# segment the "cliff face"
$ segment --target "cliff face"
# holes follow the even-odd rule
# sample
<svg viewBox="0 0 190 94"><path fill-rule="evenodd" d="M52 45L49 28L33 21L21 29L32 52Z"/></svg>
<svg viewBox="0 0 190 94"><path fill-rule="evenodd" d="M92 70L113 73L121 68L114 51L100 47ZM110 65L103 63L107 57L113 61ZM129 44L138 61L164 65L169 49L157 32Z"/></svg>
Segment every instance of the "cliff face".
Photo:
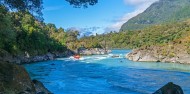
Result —
<svg viewBox="0 0 190 94"><path fill-rule="evenodd" d="M0 62L0 94L22 94L20 93L25 94L36 94L41 92L42 93L49 94L50 92L44 87L41 85L39 88L39 82L37 83L33 83L35 82L31 80L28 74L25 69L21 66L20 66L13 64L2 62Z"/></svg>

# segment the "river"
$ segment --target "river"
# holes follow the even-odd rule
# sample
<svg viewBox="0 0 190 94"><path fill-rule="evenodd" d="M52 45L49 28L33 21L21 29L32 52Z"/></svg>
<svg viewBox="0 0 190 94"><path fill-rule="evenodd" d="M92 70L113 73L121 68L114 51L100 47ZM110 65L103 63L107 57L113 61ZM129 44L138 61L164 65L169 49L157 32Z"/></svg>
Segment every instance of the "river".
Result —
<svg viewBox="0 0 190 94"><path fill-rule="evenodd" d="M170 63L164 63L142 62L136 62L130 61L124 58L126 54L132 50L112 50L112 54L104 55L84 56L78 60L71 58L58 58L57 60L28 64L24 65L30 75L31 79L36 79L44 83L44 84L49 90L55 94L150 94L152 93L167 83L172 82L181 86L185 94L190 94L190 65L186 65ZM119 57L113 58L112 55L119 55Z"/></svg>

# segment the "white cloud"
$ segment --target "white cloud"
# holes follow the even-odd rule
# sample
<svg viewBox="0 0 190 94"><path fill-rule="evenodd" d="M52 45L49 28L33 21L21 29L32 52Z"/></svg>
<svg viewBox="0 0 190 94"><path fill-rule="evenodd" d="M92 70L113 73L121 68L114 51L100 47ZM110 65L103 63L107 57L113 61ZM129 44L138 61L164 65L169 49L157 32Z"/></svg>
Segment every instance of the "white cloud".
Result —
<svg viewBox="0 0 190 94"><path fill-rule="evenodd" d="M71 27L66 29L69 30L74 30L75 32L75 30L79 31L80 35L79 37L83 37L84 35L87 36L99 34L102 34L104 32L104 28L103 27L99 27L93 26L95 27L83 27L85 28L77 27Z"/></svg>
<svg viewBox="0 0 190 94"><path fill-rule="evenodd" d="M148 3L153 3L159 0L124 0L124 1L126 4L137 5Z"/></svg>
<svg viewBox="0 0 190 94"><path fill-rule="evenodd" d="M119 31L119 30L123 24L133 17L134 17L146 10L151 4L157 1L160 1L158 0L124 0L125 4L129 5L133 5L135 8L135 10L133 12L129 13L127 13L117 21L113 24L105 29L107 31Z"/></svg>

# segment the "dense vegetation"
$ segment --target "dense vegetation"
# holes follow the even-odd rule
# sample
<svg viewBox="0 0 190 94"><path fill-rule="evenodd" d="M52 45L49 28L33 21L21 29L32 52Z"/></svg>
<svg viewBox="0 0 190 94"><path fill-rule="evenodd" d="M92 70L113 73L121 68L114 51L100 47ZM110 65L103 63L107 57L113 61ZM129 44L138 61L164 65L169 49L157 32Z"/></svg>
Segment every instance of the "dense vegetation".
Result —
<svg viewBox="0 0 190 94"><path fill-rule="evenodd" d="M135 17L131 19L122 26L120 32L111 32L107 34L101 35L97 35L88 37L84 37L80 39L77 43L78 47L83 46L87 47L87 48L99 46L101 47L116 48L147 48L153 46L165 46L169 45L171 46L178 45L182 45L178 48L184 48L182 49L188 50L190 45L189 46L189 41L188 36L190 36L189 29L190 31L190 26L188 18L190 18L190 1L188 0L160 0L158 1L153 4L146 10L142 13Z"/></svg>
<svg viewBox="0 0 190 94"><path fill-rule="evenodd" d="M74 31L70 30L67 32L62 28L58 28L53 24L47 24L43 22L42 12L41 11L43 8L42 3L43 5L43 0L35 0L31 1L25 0L1 0L0 3L0 55L2 55L6 52L15 55L23 54L27 52L31 55L37 55L44 54L48 52L64 52L67 48L66 46L67 44L69 49L76 49L76 46L74 46L73 42L78 41L77 37L78 35L78 31ZM99 1L97 0L65 0L75 7L87 7L90 5L94 5Z"/></svg>
<svg viewBox="0 0 190 94"><path fill-rule="evenodd" d="M39 93L48 94L51 92L46 92L47 90L43 85L42 83L36 80L31 81L30 77L29 76L24 68L13 64L9 64L12 63L21 63L21 61L17 60L20 62L15 62L9 59L15 59L11 57L18 57L16 56L23 58L23 57L28 55L32 56L46 54L49 52L65 52L67 49L66 45L74 41L78 38L74 35L78 32L76 31L72 31L64 32L66 31L62 28L56 28L54 24L49 24L43 23L42 13L41 10L43 9L42 4L42 0L0 0L0 76L1 74L0 81L0 93L5 94L16 94L25 93L30 94ZM71 3L70 4L78 7L82 6L86 7L89 5L93 5L97 3L97 0L65 0ZM31 62L30 60L25 62ZM35 61L37 60L32 60L32 62ZM42 60L46 60L48 59L44 59ZM6 63L6 62L10 62L10 63ZM3 59L6 58L8 59Z"/></svg>
<svg viewBox="0 0 190 94"><path fill-rule="evenodd" d="M90 48L106 48L104 47L113 48L132 48L149 47L153 45L167 45L168 43L173 44L177 43L181 44L185 47L189 48L190 43L188 38L190 34L189 31L190 26L189 25L189 21L174 23L176 20L180 20L185 19L189 16L188 11L189 6L185 5L190 2L186 0L182 3L178 0L173 1L169 0L161 0L154 4L143 13L132 19L128 22L133 21L136 17L139 20L143 19L142 24L144 20L148 21L152 20L152 24L159 24L166 20L166 23L161 25L151 25L151 27L140 30L124 30L121 32L111 32L107 34L100 35L96 34L95 36L85 37L85 36L79 39L76 37L79 35L79 31L69 30L66 31L62 28L58 28L53 24L49 23L49 24L44 23L40 21L33 15L28 11L21 11L9 12L9 9L6 7L1 5L0 10L0 52L2 53L5 51L15 55L22 54L26 52L32 55L44 54L48 52L64 52L68 48L72 50L76 50L76 49L81 47ZM166 16L167 14L164 16L165 10L164 13L160 12L162 9L166 9L171 12L171 15ZM170 18L171 16L174 17L168 20L164 18ZM172 7L169 10L168 7ZM176 11L175 8L179 8ZM160 14L154 14L158 12ZM163 19L158 17L164 17ZM166 6L169 4L171 6ZM149 20L146 19L152 18ZM87 4L91 4L86 2ZM96 3L98 2L93 2Z"/></svg>
<svg viewBox="0 0 190 94"><path fill-rule="evenodd" d="M35 19L34 15L33 17L29 12L9 12L4 6L0 6L0 51L2 55L4 51L5 51L15 55L22 54L26 52L27 52L32 55L37 55L44 54L48 52L63 52L67 49L66 44L66 42L69 43L76 40L73 40L73 38L75 39L78 37L72 35L75 31L66 33L64 29L62 28L57 29L55 25L53 24L46 24ZM68 39L71 39L71 41L68 41ZM71 33L71 34L67 34L67 33Z"/></svg>
<svg viewBox="0 0 190 94"><path fill-rule="evenodd" d="M110 48L147 48L153 46L158 46L167 47L167 45L174 46L180 45L181 49L183 48L190 51L190 38L189 40L190 34L190 20L188 20L183 22L173 23L167 24L157 25L141 30L132 31L118 32L111 32L107 34L103 35L98 35L94 36L86 37L81 38L80 41L85 42L85 45L91 45L91 43L100 43L103 47L106 40L106 46Z"/></svg>
<svg viewBox="0 0 190 94"><path fill-rule="evenodd" d="M144 28L147 27L157 24L169 23L174 22L182 21L190 17L190 0L158 0L160 1L156 2L153 4L147 9L142 13L134 17L124 24L123 25L120 30L120 31L131 30L139 30Z"/></svg>

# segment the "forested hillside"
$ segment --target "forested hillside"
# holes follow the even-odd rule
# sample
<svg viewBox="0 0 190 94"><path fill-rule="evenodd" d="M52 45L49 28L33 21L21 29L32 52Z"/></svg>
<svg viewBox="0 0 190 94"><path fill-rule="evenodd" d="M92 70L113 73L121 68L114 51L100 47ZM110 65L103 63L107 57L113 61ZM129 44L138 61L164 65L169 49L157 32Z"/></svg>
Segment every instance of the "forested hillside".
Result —
<svg viewBox="0 0 190 94"><path fill-rule="evenodd" d="M173 46L178 44L182 46L180 47L186 47L189 52L190 48L189 50L190 42L189 38L190 34L190 20L186 20L186 21L175 23L165 24L152 26L148 28L141 30L132 31L120 32L113 32L103 35L99 35L81 38L80 41L84 42L85 45L90 45L93 43L101 43L102 46L106 45L109 48L138 48L154 46L160 46L169 45L167 44L173 45Z"/></svg>
<svg viewBox="0 0 190 94"><path fill-rule="evenodd" d="M120 31L131 30L139 30L148 27L152 25L158 24L162 24L166 23L182 21L190 17L190 0L159 0L159 1L154 3L147 9L142 13L134 17L128 21L124 24L122 26L120 30Z"/></svg>
<svg viewBox="0 0 190 94"><path fill-rule="evenodd" d="M42 22L38 20L32 15L28 12L9 12L8 9L3 6L0 6L0 52L2 56L6 51L7 54L7 52L16 56L17 55L26 53L26 52L30 54L31 56L38 55L46 54L48 52L63 52L67 50L66 43L68 44L69 43L75 40L78 37L71 34L76 32L78 31L70 31L66 32L63 28L56 28L56 26L55 25L50 23L48 24Z"/></svg>

